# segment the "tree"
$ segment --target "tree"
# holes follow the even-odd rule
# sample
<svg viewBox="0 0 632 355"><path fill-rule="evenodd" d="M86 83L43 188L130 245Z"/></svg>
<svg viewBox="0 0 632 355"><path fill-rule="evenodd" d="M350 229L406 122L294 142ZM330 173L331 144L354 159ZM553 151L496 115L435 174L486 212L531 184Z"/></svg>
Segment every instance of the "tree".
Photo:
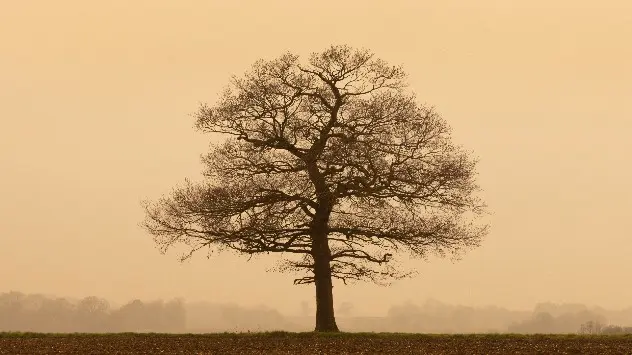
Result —
<svg viewBox="0 0 632 355"><path fill-rule="evenodd" d="M93 333L94 332L105 332L107 329L110 311L110 306L107 300L94 296L89 296L80 300L77 305L76 310L77 321L80 327L86 331Z"/></svg>
<svg viewBox="0 0 632 355"><path fill-rule="evenodd" d="M604 324L603 322L599 320L593 321L594 320L590 320L580 325L580 334L599 334L601 333L603 328L604 328Z"/></svg>
<svg viewBox="0 0 632 355"><path fill-rule="evenodd" d="M233 250L243 254L280 253L286 257L277 269L304 273L294 284L316 284L316 331L337 331L333 308L332 277L344 281L369 280L383 285L387 279L413 275L396 267L393 257L395 252L409 252L412 256L425 257L432 253L442 256L449 252L456 257L463 251L478 246L487 229L485 225L475 223L485 206L476 195L475 170L476 161L451 141L449 125L431 108L418 104L414 95L406 91L405 75L401 67L391 66L368 51L334 45L321 53L313 53L307 64L300 63L298 56L289 53L270 61L258 60L243 77L234 77L215 106L202 104L195 115L197 130L222 135L227 139L214 145L202 160L206 167L204 183L187 183L155 202L145 202L146 219L144 225L164 253L174 245L183 244L188 247L183 260L199 250Z"/></svg>

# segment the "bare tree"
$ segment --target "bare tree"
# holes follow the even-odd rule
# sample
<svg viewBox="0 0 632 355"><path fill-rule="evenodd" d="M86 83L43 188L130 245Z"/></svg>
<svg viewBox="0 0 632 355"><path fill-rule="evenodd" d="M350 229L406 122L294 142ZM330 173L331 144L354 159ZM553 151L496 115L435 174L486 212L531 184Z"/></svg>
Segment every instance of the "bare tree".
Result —
<svg viewBox="0 0 632 355"><path fill-rule="evenodd" d="M395 267L393 258L394 252L409 252L412 256L425 257L431 253L457 256L466 249L478 246L487 229L486 225L474 223L485 207L476 195L475 160L451 142L449 126L433 109L418 104L414 95L406 91L405 75L401 67L390 66L368 51L342 46L333 46L321 53L313 53L306 64L300 63L298 56L289 53L270 61L257 61L243 77L234 77L215 106L202 105L195 115L197 130L225 135L226 140L217 144L203 158L205 183L187 183L157 202L145 202L146 218L144 225L164 252L176 243L189 246L183 260L202 248L213 250L231 249L245 254L284 253L287 257L279 267L280 271L297 271L304 274L295 280L296 284L316 283L316 331L337 331L333 308L332 280L368 280L381 284L386 280L412 275Z"/></svg>

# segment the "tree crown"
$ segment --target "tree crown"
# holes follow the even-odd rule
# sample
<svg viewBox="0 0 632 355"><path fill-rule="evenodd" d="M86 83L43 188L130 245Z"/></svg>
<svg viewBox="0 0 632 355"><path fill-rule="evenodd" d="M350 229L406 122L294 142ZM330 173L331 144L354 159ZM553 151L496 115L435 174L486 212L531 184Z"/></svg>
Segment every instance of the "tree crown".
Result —
<svg viewBox="0 0 632 355"><path fill-rule="evenodd" d="M323 52L312 54L307 64L300 63L298 56L289 53L270 61L259 60L243 77L235 77L214 106L202 105L195 115L197 128L202 131L224 134L227 140L213 145L211 151L203 157L205 182L196 184L190 182L159 201L145 204L147 218L144 224L164 251L173 245L183 243L190 247L185 257L202 248L229 249L248 254L278 252L293 255L280 265L279 270L314 271L314 234L317 228L326 234L331 251L328 256L333 277L343 280L371 280L377 283L411 274L394 267L393 253L404 251L421 258L431 253L459 255L462 251L479 245L488 226L475 224L473 218L483 212L485 206L476 195L475 160L451 141L449 126L434 109L418 104L414 95L406 91L405 75L401 67L391 66L368 51L342 46L333 46ZM295 283L310 283L315 279L308 273Z"/></svg>

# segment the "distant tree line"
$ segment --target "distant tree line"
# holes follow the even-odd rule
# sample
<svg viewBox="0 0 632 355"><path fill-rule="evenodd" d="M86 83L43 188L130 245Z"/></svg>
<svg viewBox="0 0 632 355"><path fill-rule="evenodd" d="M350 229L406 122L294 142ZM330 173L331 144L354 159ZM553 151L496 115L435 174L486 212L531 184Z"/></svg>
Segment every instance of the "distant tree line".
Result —
<svg viewBox="0 0 632 355"><path fill-rule="evenodd" d="M116 309L112 309L108 301L94 296L86 297L76 302L72 302L64 298L55 298L37 294L24 294L20 292L10 292L0 294L0 331L65 332L168 332L173 333L184 332L186 328L186 312L182 300L143 302L139 300L134 300Z"/></svg>
<svg viewBox="0 0 632 355"><path fill-rule="evenodd" d="M581 324L579 332L581 334L617 334L632 334L632 326L607 325L604 324L598 321L588 321L588 322Z"/></svg>
<svg viewBox="0 0 632 355"><path fill-rule="evenodd" d="M632 333L632 327L625 327L614 325L606 325L609 321L615 321L632 322L632 308L618 312L614 312L599 308L589 309L585 305L579 304L567 304L539 303L535 308L531 317L520 322L511 324L508 328L509 333L569 333L592 334L617 334Z"/></svg>
<svg viewBox="0 0 632 355"><path fill-rule="evenodd" d="M539 312L535 313L529 318L523 321L509 325L508 332L513 333L533 334L536 333L577 333L580 326L585 323L602 323L606 321L604 316L588 311L582 311L575 313L568 313L557 316L551 314L547 312Z"/></svg>
<svg viewBox="0 0 632 355"><path fill-rule="evenodd" d="M106 300L96 297L87 297L79 300L16 292L0 293L0 331L69 332L156 332L176 333L187 332L199 333L233 331L310 331L313 326L313 303L298 302L295 315L286 315L266 306L246 307L233 304L222 304L210 302L185 302L181 300L144 302L139 300L134 300L120 307L111 307ZM353 332L457 333L558 333L613 334L632 333L632 326L625 327L611 324L632 325L632 308L614 311L577 304L540 303L531 311L508 310L500 307L471 307L445 304L436 300L429 300L420 304L407 303L392 306L384 316L374 317L360 316L351 303L343 302L338 305L339 322L344 329Z"/></svg>

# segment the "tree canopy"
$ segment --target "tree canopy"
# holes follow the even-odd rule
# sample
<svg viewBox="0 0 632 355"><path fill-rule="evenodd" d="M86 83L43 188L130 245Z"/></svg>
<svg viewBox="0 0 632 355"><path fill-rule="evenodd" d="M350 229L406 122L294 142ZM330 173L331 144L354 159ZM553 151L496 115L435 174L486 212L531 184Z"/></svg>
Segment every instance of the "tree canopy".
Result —
<svg viewBox="0 0 632 355"><path fill-rule="evenodd" d="M230 249L244 254L284 253L287 257L279 270L299 272L295 283L316 283L318 300L319 277L330 291L332 277L343 281L366 280L380 283L412 274L395 266L395 256L403 252L420 258L430 254L458 256L464 251L479 245L488 227L476 222L486 207L477 195L476 160L464 149L452 143L449 125L434 109L418 103L415 95L407 90L406 75L401 67L389 65L369 51L345 46L332 46L321 53L312 53L307 63L301 63L297 55L289 53L272 60L259 60L241 77L234 77L214 106L203 104L195 114L197 130L221 134L227 139L212 144L210 152L203 156L204 182L187 182L168 196L145 204L147 218L144 225L164 252L174 245L184 244L189 247L184 259L201 249L217 250Z"/></svg>

